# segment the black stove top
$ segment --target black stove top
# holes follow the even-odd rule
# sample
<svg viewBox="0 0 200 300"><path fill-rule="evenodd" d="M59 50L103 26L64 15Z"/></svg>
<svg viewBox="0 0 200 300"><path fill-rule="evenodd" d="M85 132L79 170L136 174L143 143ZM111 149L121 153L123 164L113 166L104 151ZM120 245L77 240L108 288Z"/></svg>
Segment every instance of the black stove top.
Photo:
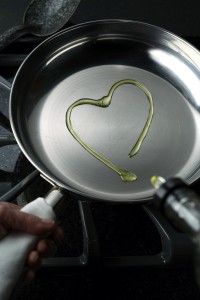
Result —
<svg viewBox="0 0 200 300"><path fill-rule="evenodd" d="M42 268L33 284L21 290L16 299L79 299L83 297L90 299L162 299L186 299L191 296L195 299L199 299L200 295L195 283L192 266L192 245L186 236L174 230L151 205L141 206L123 204L117 205L85 201L81 201L74 195L66 192L67 205L59 217L65 232L65 239L59 244L55 257L44 260ZM39 196L44 196L51 186L37 174L38 173L22 153L13 138L9 122L8 110L9 92L10 86L18 68L25 58L43 39L27 35L5 48L0 54L0 75L4 77L0 80L0 133L1 137L0 150L0 196L2 201L13 201L21 205L31 201ZM194 3L177 1L159 1L153 0L153 2L142 1L138 3L128 0L122 2L109 0L102 1L83 0L70 21L65 27L82 22L98 19L109 18L132 19L160 26L172 31L186 39L200 50L200 22L197 15L200 4ZM2 31L12 24L21 24L23 12L29 0L20 0L21 5L18 12L12 10L19 0L12 1L4 0L0 3Z"/></svg>

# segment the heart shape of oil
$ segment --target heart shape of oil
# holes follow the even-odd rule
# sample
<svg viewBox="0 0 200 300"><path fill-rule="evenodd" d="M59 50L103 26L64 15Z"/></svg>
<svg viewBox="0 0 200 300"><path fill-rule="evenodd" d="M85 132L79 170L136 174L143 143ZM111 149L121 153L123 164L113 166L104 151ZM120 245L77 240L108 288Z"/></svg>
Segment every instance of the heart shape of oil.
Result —
<svg viewBox="0 0 200 300"><path fill-rule="evenodd" d="M125 79L117 82L111 87L107 95L101 98L96 100L92 99L83 98L76 101L67 109L66 116L66 125L69 131L72 135L80 144L84 148L92 155L114 171L120 176L122 181L127 182L132 182L136 180L137 176L133 173L129 171L120 169L97 152L91 148L79 137L77 133L73 130L71 122L71 114L73 109L77 106L85 104L97 106L105 108L111 104L113 94L117 87L126 84L131 84L136 86L142 90L146 95L148 99L149 103L149 112L148 117L142 130L135 144L132 149L128 155L130 158L137 154L148 132L153 116L153 101L152 96L148 89L144 85L139 82L135 80L129 79Z"/></svg>

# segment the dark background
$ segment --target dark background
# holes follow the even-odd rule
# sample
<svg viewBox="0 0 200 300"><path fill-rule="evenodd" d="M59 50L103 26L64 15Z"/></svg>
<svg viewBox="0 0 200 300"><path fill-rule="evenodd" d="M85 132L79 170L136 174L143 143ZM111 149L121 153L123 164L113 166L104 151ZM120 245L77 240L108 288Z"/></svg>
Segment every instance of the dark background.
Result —
<svg viewBox="0 0 200 300"><path fill-rule="evenodd" d="M194 0L137 0L82 0L77 10L71 18L71 23L79 23L91 20L96 20L110 18L128 19L148 23L162 27L174 33L185 37L187 36L200 37L200 19L199 15L200 11L200 0ZM7 28L13 24L18 24L22 23L23 13L30 0L0 0L0 32Z"/></svg>

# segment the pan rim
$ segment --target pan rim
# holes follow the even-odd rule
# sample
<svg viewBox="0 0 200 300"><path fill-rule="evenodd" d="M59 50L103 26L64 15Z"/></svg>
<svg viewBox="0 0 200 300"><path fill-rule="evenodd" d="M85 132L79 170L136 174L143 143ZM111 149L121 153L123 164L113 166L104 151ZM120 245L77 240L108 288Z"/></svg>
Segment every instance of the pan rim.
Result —
<svg viewBox="0 0 200 300"><path fill-rule="evenodd" d="M149 28L153 28L161 32L163 32L170 36L179 40L191 48L199 55L199 51L191 44L175 34L169 31L158 26L142 22L129 20L117 19L104 19L100 20L97 20L86 22L72 26L72 27L62 30L54 34L46 39L35 48L30 53L23 62L19 68L16 74L11 88L9 106L9 111L11 127L16 140L21 149L23 153L34 167L41 173L41 176L45 178L45 180L55 186L81 196L81 197L103 201L110 202L119 203L120 201L113 199L101 198L94 196L88 194L78 190L77 189L62 183L61 181L57 180L38 166L37 162L34 161L25 148L22 144L19 137L15 127L12 115L12 96L15 89L16 81L18 77L24 66L27 62L38 49L41 49L42 46L47 44L51 41L67 32L73 31L77 29L82 27L87 26L98 24L115 23L129 23L137 25L147 26ZM153 196L149 197L141 197L143 198L121 200L121 202L126 203L145 203L151 201ZM189 178L187 183L193 183L196 179L193 180ZM197 67L200 71L200 62L198 67L198 64Z"/></svg>

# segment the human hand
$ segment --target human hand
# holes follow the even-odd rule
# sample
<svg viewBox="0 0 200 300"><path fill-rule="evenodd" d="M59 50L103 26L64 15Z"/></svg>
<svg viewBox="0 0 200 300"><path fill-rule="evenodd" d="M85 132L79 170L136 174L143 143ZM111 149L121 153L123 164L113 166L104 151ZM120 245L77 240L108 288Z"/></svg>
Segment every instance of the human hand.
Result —
<svg viewBox="0 0 200 300"><path fill-rule="evenodd" d="M12 203L0 202L0 239L7 235L10 230L14 230L23 232L40 237L48 235L48 239L41 238L38 242L33 250L29 252L26 261L26 265L29 269L25 275L23 282L25 284L29 284L34 278L36 272L40 266L41 262L41 258L52 255L55 250L55 242L60 240L64 237L63 231L60 227L56 226L55 221L51 220L43 220L40 218L30 214L20 211L20 207Z"/></svg>

